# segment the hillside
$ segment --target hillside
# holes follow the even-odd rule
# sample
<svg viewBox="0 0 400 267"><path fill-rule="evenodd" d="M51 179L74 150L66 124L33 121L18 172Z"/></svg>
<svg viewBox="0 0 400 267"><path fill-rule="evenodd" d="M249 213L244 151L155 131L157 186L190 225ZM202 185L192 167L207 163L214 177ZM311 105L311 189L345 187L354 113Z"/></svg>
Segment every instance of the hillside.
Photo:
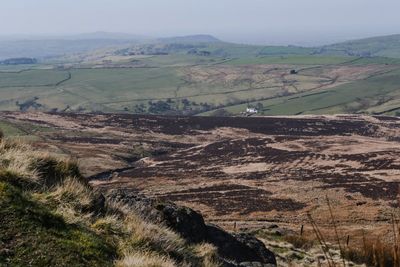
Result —
<svg viewBox="0 0 400 267"><path fill-rule="evenodd" d="M154 38L143 36L130 34L99 32L67 36L21 37L13 37L0 39L0 60L9 58L20 57L31 57L38 58L42 61L62 57L66 55L81 54L90 53L97 50L102 50L110 48L128 47L135 44L176 43L184 44L189 43L193 44L204 43L215 43L222 42L210 35L196 35L175 37L163 38Z"/></svg>
<svg viewBox="0 0 400 267"><path fill-rule="evenodd" d="M397 117L352 115L326 116L233 117L162 116L158 115L47 113L1 112L0 117L0 128L9 136L17 136L21 139L30 140L35 147L59 156L72 156L77 159L82 173L93 187L102 192L109 199L117 200L143 212L146 218L152 217L152 222L163 222L186 238L203 239L217 247L219 242L209 237L215 235L215 228L202 222L200 213L204 215L205 221L234 232L233 236L244 242L249 235L237 235L238 231L254 234L264 242L268 248L275 253L279 266L314 266L318 266L318 260L322 261L320 245L314 233L311 216L337 257L337 240L334 229L338 230L340 242L345 244L349 259L361 264L368 261L372 264L374 257L374 247L379 246L390 254L382 257L392 261L393 229L392 221L398 222L398 194L400 166L399 156L400 152L399 138L400 122ZM334 215L336 226L332 226L331 210ZM195 209L180 208L171 202Z"/></svg>
<svg viewBox="0 0 400 267"><path fill-rule="evenodd" d="M285 56L230 58L209 55L204 47L195 48L191 45L163 45L134 48L127 50L119 50L117 55L112 53L99 57L95 55L88 61L71 63L54 66L41 64L31 65L0 66L0 110L17 111L30 110L60 112L107 112L176 115L213 115L222 112L232 115L240 115L249 106L256 107L261 115L327 114L344 113L358 113L395 115L400 109L400 94L398 85L400 62L383 58L369 59L349 57L315 56ZM191 54L182 52L182 46L190 46ZM242 54L256 52L240 50Z"/></svg>
<svg viewBox="0 0 400 267"><path fill-rule="evenodd" d="M376 57L400 58L400 35L391 35L387 36L382 36L362 39L349 41L345 42L321 47L316 53L319 54L325 54L344 55L353 56Z"/></svg>
<svg viewBox="0 0 400 267"><path fill-rule="evenodd" d="M44 59L39 57L28 64L0 65L0 110L16 111L88 112L177 115L244 115L247 107L256 108L260 115L332 114L345 113L379 115L400 115L400 97L399 84L400 59L387 57L386 51L396 51L399 36L378 37L318 48L308 48L293 46L257 46L227 43L208 35L199 35L135 41L124 35L102 32L80 36L80 39L15 41L19 45L12 45L0 42L0 51L7 53L8 49L17 49L16 54L33 56L35 49L44 50L56 57ZM57 54L63 49L62 56ZM36 45L29 46L30 41Z"/></svg>
<svg viewBox="0 0 400 267"><path fill-rule="evenodd" d="M150 267L197 266L254 266L245 262L251 262L261 264L276 264L275 257L260 241L247 234L230 234L215 226L205 224L201 215L190 209L177 206L172 203L149 199L135 194L127 196L118 191L106 196L91 187L81 174L75 162L61 158L54 157L45 152L37 152L32 146L19 142L2 139L0 143L0 154L1 158L0 169L0 266L110 266L131 267L135 266Z"/></svg>

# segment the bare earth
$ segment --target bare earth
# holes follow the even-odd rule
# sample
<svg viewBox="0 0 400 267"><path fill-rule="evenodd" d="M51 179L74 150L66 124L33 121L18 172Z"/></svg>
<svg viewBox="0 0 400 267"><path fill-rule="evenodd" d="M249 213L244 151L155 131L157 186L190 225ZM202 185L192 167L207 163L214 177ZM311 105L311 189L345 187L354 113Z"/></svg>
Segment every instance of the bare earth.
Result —
<svg viewBox="0 0 400 267"><path fill-rule="evenodd" d="M349 115L319 116L226 118L210 117L174 117L127 115L111 115L57 114L2 112L0 119L9 122L25 132L35 136L34 143L38 148L50 149L55 153L75 156L93 185L104 190L122 188L182 204L202 212L208 220L230 229L234 221L244 227L259 227L272 222L297 230L304 224L308 230L307 212L311 213L322 229L329 233L330 219L325 197L330 199L341 232L359 237L362 228L375 234L387 234L390 229L391 214L398 206L400 174L400 119L392 117L374 117ZM142 153L146 157L138 161L138 154ZM142 151L151 151L151 156Z"/></svg>

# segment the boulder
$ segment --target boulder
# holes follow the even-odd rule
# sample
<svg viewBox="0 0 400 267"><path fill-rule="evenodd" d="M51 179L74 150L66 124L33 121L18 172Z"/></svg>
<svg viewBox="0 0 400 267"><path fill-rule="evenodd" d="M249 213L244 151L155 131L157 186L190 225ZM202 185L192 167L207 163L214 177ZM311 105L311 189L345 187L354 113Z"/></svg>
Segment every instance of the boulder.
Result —
<svg viewBox="0 0 400 267"><path fill-rule="evenodd" d="M217 226L205 223L202 215L189 208L179 206L171 202L163 202L138 195L137 193L123 190L118 190L110 193L108 197L114 200L128 205L132 208L137 211L139 215L145 219L154 223L161 223L178 233L190 243L196 243L207 242L214 245L217 249L220 256L225 262L225 266L276 266L275 254L268 250L262 242L251 235L244 233L232 234Z"/></svg>
<svg viewBox="0 0 400 267"><path fill-rule="evenodd" d="M276 264L275 256L272 252L268 250L262 242L253 236L245 233L231 234L220 228L216 226L212 225L207 225L207 232L206 241L212 244L218 248L218 252L221 257L225 259L232 260L238 263L249 262L258 262L264 264L268 263L272 264Z"/></svg>

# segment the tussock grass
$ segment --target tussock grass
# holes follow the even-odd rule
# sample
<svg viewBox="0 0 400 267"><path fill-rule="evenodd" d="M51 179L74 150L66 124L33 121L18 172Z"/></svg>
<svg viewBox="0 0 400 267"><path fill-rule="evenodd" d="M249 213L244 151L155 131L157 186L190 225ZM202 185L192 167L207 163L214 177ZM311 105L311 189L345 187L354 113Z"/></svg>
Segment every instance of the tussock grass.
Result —
<svg viewBox="0 0 400 267"><path fill-rule="evenodd" d="M75 177L68 177L50 192L47 197L49 203L53 205L57 213L61 215L65 218L67 222L71 223L80 224L90 224L94 219L95 205L96 199L96 195L90 186L86 183L81 182L80 180Z"/></svg>
<svg viewBox="0 0 400 267"><path fill-rule="evenodd" d="M61 160L47 155L42 155L31 160L29 167L30 169L35 171L39 179L40 184L42 188L48 188L56 186L63 182L66 178L70 177L74 177L74 179L84 184L85 182L81 174L80 173L78 165L76 161L69 159L65 160Z"/></svg>
<svg viewBox="0 0 400 267"><path fill-rule="evenodd" d="M308 237L305 237L300 235L296 235L290 234L292 235L287 235L283 237L283 240L291 244L296 248L306 250L308 250L315 246L315 241Z"/></svg>
<svg viewBox="0 0 400 267"><path fill-rule="evenodd" d="M350 247L345 250L344 257L348 260L361 264L367 264L367 266L388 267L395 266L399 266L399 260L396 256L399 252L398 248L397 248L391 244L385 243L378 239L373 240L366 240L362 247Z"/></svg>
<svg viewBox="0 0 400 267"><path fill-rule="evenodd" d="M198 266L204 266L198 263L202 261L202 256L198 256L189 244L177 234L165 226L154 224L143 219L127 206L118 202L112 201L107 202L107 214L106 219L101 219L95 223L95 227L99 230L109 233L113 236L118 238L118 247L120 252L124 255L130 255L134 251L139 251L144 253L152 250L152 255L155 253L160 256L169 258L173 261L187 264L191 262L196 262Z"/></svg>
<svg viewBox="0 0 400 267"><path fill-rule="evenodd" d="M116 264L117 267L138 267L136 266L145 267L177 267L178 265L173 261L171 259L148 252L134 252L130 253L126 253L123 258L117 261Z"/></svg>
<svg viewBox="0 0 400 267"><path fill-rule="evenodd" d="M201 243L203 244L195 245L193 248L195 254L199 257L203 259L202 263L204 267L218 267L222 266L218 259L217 247L207 243Z"/></svg>
<svg viewBox="0 0 400 267"><path fill-rule="evenodd" d="M39 158L42 154L36 152L28 145L17 140L1 140L0 145L0 168L4 171L9 173L13 173L17 175L28 183L38 183L39 177L37 172L32 168L30 164L33 159Z"/></svg>
<svg viewBox="0 0 400 267"><path fill-rule="evenodd" d="M59 159L51 156L43 152L37 151L28 144L18 139L9 140L1 139L0 144L0 168L3 172L14 173L22 181L26 184L35 185L36 189L47 189L60 183L69 176L72 176L83 181L77 162L70 160Z"/></svg>
<svg viewBox="0 0 400 267"><path fill-rule="evenodd" d="M326 199L331 219L331 226L335 234L337 244L335 245L340 249L341 263L335 262L331 253L331 249L333 245L328 244L325 237L322 234L317 224L310 214L307 214L311 225L327 261L328 266L347 266L346 260L360 264L366 264L367 266L384 267L396 267L400 266L400 247L399 243L400 233L399 221L395 213L392 213L392 220L391 224L392 230L392 240L383 242L379 237L373 237L367 238L364 231L363 232L362 244L358 244L351 246L342 244L336 221L337 221L328 197Z"/></svg>

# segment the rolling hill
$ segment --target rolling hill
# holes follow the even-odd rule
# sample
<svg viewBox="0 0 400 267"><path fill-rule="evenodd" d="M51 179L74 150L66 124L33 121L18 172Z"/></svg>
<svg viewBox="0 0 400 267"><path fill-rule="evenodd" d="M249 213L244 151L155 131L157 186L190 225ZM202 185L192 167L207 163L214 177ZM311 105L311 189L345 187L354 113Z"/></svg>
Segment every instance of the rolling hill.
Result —
<svg viewBox="0 0 400 267"><path fill-rule="evenodd" d="M309 48L293 46L258 46L227 43L209 35L198 35L156 39L140 39L145 37L101 32L63 39L19 41L0 41L0 56L7 55L39 57L39 64L0 65L0 110L21 110L99 112L116 112L179 115L239 115L249 106L256 107L261 115L329 114L342 113L358 113L396 115L400 110L400 89L398 75L400 71L400 59L396 58L397 48L400 52L399 35L365 39L316 48Z"/></svg>
<svg viewBox="0 0 400 267"><path fill-rule="evenodd" d="M165 38L160 38L156 40L163 43L217 43L221 42L220 40L215 37L211 35L191 35L187 36L181 36Z"/></svg>
<svg viewBox="0 0 400 267"><path fill-rule="evenodd" d="M400 58L400 36L398 33L397 35L383 36L349 41L341 43L325 46L320 48L316 53L319 54L349 55L350 56L379 57Z"/></svg>

